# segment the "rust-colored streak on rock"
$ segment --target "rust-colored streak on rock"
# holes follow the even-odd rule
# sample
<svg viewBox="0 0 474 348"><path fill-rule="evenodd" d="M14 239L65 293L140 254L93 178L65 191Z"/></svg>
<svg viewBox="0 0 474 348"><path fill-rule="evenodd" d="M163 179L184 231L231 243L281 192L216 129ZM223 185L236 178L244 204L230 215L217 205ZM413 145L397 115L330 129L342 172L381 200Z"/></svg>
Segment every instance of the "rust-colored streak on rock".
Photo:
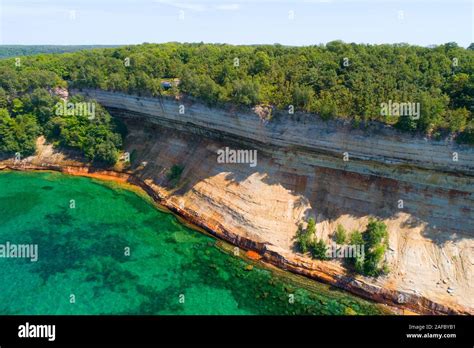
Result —
<svg viewBox="0 0 474 348"><path fill-rule="evenodd" d="M254 260L259 260L263 257L260 254L252 250L249 250L246 252L246 256L251 259Z"/></svg>

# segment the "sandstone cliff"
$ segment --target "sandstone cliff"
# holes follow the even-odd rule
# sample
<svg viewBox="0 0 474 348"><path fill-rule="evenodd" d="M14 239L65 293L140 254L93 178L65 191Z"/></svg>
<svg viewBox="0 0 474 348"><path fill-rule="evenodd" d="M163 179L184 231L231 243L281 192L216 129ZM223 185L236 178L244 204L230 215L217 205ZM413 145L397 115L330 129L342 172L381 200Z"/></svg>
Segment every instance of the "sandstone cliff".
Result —
<svg viewBox="0 0 474 348"><path fill-rule="evenodd" d="M474 148L447 141L436 141L400 134L388 127L378 127L368 130L355 130L342 122L325 122L308 115L277 115L269 123L250 111L212 109L198 103L147 98L94 90L80 91L100 102L115 116L125 119L129 129L125 150L132 154L132 166L126 171L142 182L170 208L218 235L242 247L258 250L267 260L285 268L317 278L379 301L400 304L422 313L474 313ZM317 218L317 235L329 241L338 223L348 230L363 230L370 215L385 220L390 232L390 248L386 256L391 270L389 275L375 279L348 274L338 261L313 261L295 251L293 239L299 223L311 216ZM217 150L226 147L237 149L257 149L258 163L255 168L245 164L217 163ZM184 170L176 187L169 183L166 174L173 164L184 165ZM180 105L184 105L184 114L179 113ZM344 152L350 160L344 162Z"/></svg>

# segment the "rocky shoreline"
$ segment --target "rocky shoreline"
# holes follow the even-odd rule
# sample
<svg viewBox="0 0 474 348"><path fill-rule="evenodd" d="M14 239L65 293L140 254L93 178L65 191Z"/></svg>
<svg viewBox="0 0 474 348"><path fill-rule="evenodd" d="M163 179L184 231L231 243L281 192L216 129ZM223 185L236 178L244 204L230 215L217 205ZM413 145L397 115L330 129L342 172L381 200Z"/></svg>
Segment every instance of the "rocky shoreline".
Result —
<svg viewBox="0 0 474 348"><path fill-rule="evenodd" d="M425 297L400 291L382 288L364 281L361 277L354 277L345 273L343 269L337 265L329 264L324 262L310 261L306 258L288 253L274 245L257 241L235 234L227 230L221 223L213 224L201 218L197 213L181 208L158 192L141 179L132 173L121 171L97 169L83 164L52 164L44 163L40 165L24 162L16 164L11 161L2 161L0 165L0 170L35 171L55 171L70 175L81 176L131 184L140 188L148 194L155 202L191 223L207 231L212 235L247 251L256 258L282 269L298 274L332 285L366 299L387 305L400 314L473 314L472 312L435 302Z"/></svg>

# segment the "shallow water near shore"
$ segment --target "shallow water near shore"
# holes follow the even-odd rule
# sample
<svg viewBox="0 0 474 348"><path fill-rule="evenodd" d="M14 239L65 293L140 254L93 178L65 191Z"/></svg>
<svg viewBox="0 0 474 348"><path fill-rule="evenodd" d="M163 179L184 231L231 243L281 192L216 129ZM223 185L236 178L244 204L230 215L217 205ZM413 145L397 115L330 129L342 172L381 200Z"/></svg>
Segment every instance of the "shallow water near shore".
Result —
<svg viewBox="0 0 474 348"><path fill-rule="evenodd" d="M204 314L243 315L250 314L269 315L302 314L338 315L353 314L386 314L382 306L369 302L323 284L293 275L285 276L262 265L227 253L215 239L183 225L171 214L160 211L146 198L119 185L82 177L75 177L53 172L0 172L0 244L38 244L38 259L35 263L26 258L12 258L0 257L0 314Z"/></svg>

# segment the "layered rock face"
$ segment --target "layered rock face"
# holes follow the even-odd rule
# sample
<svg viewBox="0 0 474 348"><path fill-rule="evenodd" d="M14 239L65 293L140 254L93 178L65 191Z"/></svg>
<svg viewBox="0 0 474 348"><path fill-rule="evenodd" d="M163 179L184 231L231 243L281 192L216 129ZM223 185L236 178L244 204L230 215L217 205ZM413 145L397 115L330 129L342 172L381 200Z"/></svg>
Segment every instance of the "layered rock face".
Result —
<svg viewBox="0 0 474 348"><path fill-rule="evenodd" d="M85 90L80 92L100 102L115 116L125 119L130 132L126 140L126 150L132 154L130 173L144 182L173 209L235 244L260 251L269 261L294 271L318 278L377 300L403 304L407 307L423 313L474 313L474 148L446 141L440 142L400 134L388 127L375 127L367 131L355 130L340 121L325 122L308 115L277 115L269 123L250 111L212 109L198 103L148 98L95 90ZM317 218L317 236L330 242L338 223L350 231L357 229L363 231L370 215L384 220L390 232L389 250L386 255L391 274L376 279L347 274L340 260L326 261L313 261L297 252L293 243L298 225L310 217ZM257 150L257 163L254 167L247 163L219 163L218 150L226 148L238 150ZM166 175L175 163L185 167L176 185L170 183Z"/></svg>

